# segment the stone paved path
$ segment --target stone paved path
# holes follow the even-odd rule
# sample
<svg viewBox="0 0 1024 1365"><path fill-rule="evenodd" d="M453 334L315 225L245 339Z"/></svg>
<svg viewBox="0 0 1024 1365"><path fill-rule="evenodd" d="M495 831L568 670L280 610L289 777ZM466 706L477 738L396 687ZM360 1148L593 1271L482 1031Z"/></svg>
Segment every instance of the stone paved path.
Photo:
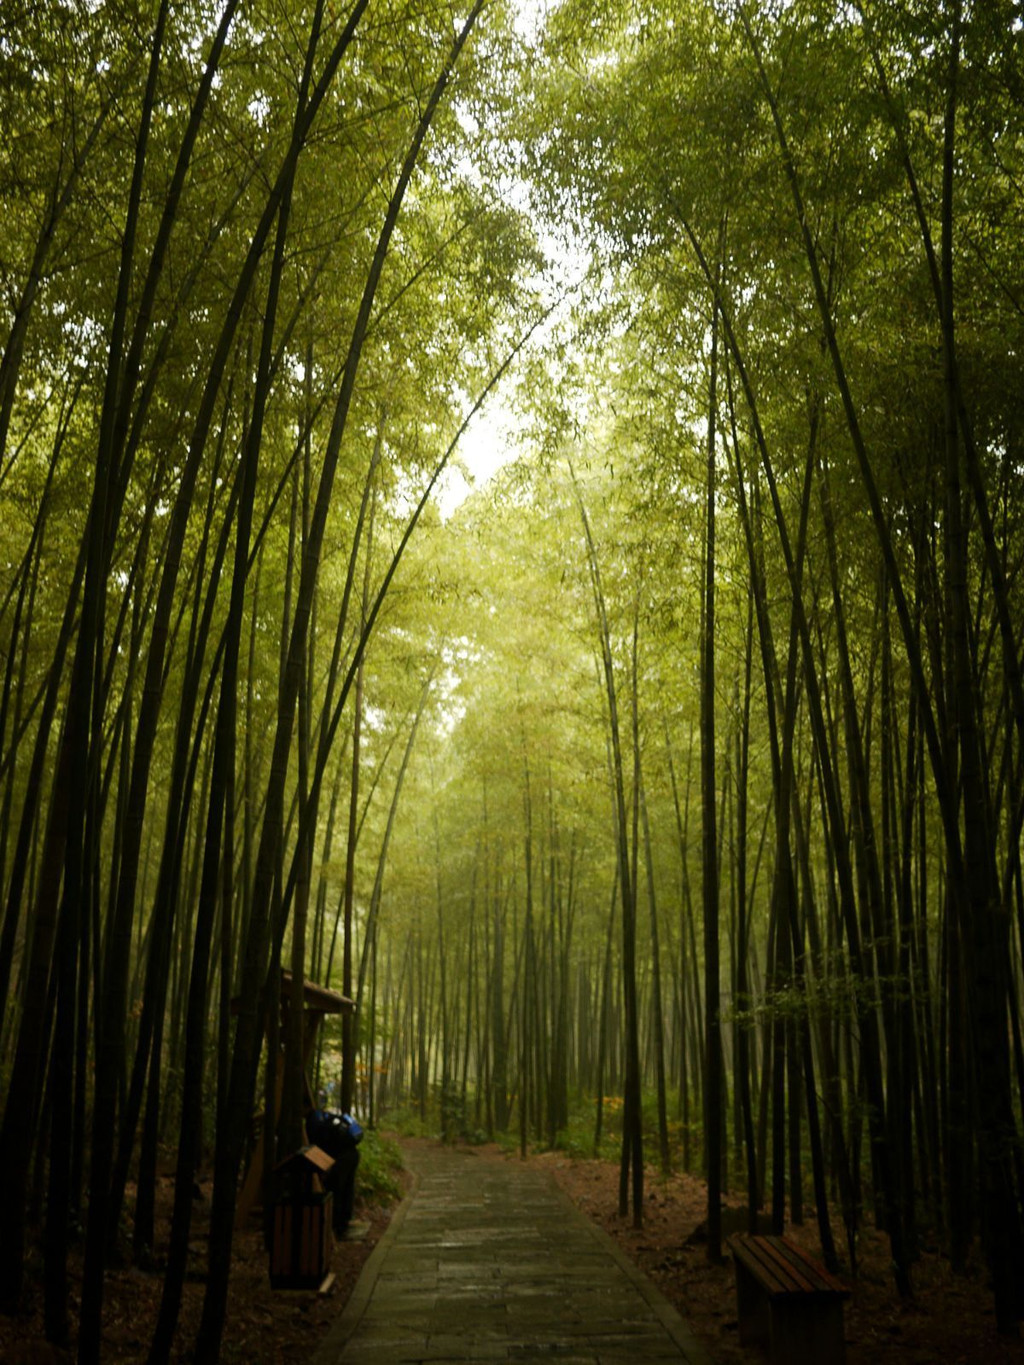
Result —
<svg viewBox="0 0 1024 1365"><path fill-rule="evenodd" d="M373 1252L347 1306L312 1359L311 1365L410 1365L414 1362L558 1362L562 1365L620 1365L659 1362L711 1365L710 1358L691 1336L678 1314L606 1234L581 1214L543 1168L466 1150L420 1145L406 1152L417 1185Z"/></svg>

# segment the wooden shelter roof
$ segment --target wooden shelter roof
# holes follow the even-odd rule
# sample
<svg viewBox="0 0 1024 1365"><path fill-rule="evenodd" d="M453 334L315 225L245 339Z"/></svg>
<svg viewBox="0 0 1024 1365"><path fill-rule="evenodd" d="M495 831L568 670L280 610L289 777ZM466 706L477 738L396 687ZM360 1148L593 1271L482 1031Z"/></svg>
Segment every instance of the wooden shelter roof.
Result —
<svg viewBox="0 0 1024 1365"><path fill-rule="evenodd" d="M355 1011L355 1002L347 996L306 979L303 984L303 994L305 1007L325 1013L347 1013ZM281 991L282 999L288 998L291 990L292 972L282 969L282 982Z"/></svg>
<svg viewBox="0 0 1024 1365"><path fill-rule="evenodd" d="M307 1010L322 1014L354 1013L356 1008L353 1000L339 992L334 991L306 979L303 984L304 1005ZM282 969L280 999L282 1004L286 1006L290 997L292 973ZM236 997L231 1002L232 1011L237 1013L240 1003L240 998Z"/></svg>

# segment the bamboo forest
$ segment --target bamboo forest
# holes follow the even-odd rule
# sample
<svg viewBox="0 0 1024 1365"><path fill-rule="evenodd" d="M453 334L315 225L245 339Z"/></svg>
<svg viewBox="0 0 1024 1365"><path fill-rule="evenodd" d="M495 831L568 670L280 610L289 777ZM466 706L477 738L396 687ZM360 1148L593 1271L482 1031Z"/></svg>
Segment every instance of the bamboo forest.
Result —
<svg viewBox="0 0 1024 1365"><path fill-rule="evenodd" d="M153 1314L130 1358L228 1360L228 1286L256 1132L265 1174L304 1145L309 1100L356 1117L371 1144L379 1130L503 1147L512 1160L563 1149L614 1161L615 1219L640 1229L658 1182L679 1171L703 1182L708 1259L723 1261L729 1199L772 1235L805 1224L824 1267L855 1285L868 1230L884 1237L887 1293L912 1301L923 1249L982 1287L990 1317L978 1362L1024 1318L1024 4L1019 0L549 0L3 0L0 35L0 1325L33 1312L56 1360L106 1361L113 1268L156 1266ZM210 1192L197 1311L186 1321L200 1177ZM302 1022L322 1002L315 1040Z"/></svg>

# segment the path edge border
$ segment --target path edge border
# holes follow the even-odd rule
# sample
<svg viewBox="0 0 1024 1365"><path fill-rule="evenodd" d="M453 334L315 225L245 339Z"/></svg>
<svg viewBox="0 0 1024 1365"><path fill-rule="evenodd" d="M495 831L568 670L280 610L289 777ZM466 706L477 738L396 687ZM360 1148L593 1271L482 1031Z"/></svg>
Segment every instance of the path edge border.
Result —
<svg viewBox="0 0 1024 1365"><path fill-rule="evenodd" d="M715 1365L713 1357L687 1326L681 1314L668 1300L650 1278L622 1249L616 1240L579 1207L558 1181L557 1177L549 1169L546 1173L556 1193L573 1215L584 1224L594 1239L616 1263L642 1296L681 1351L688 1365Z"/></svg>
<svg viewBox="0 0 1024 1365"><path fill-rule="evenodd" d="M410 1166L405 1165L411 1181L408 1191L391 1218L387 1227L364 1264L356 1283L343 1309L322 1338L313 1354L308 1361L308 1365L337 1365L342 1353L359 1325L370 1301L383 1264L399 1233L419 1188L420 1180L418 1173Z"/></svg>

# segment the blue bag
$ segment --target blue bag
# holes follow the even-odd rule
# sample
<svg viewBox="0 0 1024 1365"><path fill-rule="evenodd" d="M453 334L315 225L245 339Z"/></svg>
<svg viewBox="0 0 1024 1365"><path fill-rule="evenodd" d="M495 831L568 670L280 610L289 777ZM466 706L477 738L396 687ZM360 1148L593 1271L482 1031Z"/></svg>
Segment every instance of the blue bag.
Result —
<svg viewBox="0 0 1024 1365"><path fill-rule="evenodd" d="M344 1152L355 1148L363 1138L363 1128L352 1116L327 1110L315 1110L307 1116L306 1128L309 1141L336 1159Z"/></svg>

